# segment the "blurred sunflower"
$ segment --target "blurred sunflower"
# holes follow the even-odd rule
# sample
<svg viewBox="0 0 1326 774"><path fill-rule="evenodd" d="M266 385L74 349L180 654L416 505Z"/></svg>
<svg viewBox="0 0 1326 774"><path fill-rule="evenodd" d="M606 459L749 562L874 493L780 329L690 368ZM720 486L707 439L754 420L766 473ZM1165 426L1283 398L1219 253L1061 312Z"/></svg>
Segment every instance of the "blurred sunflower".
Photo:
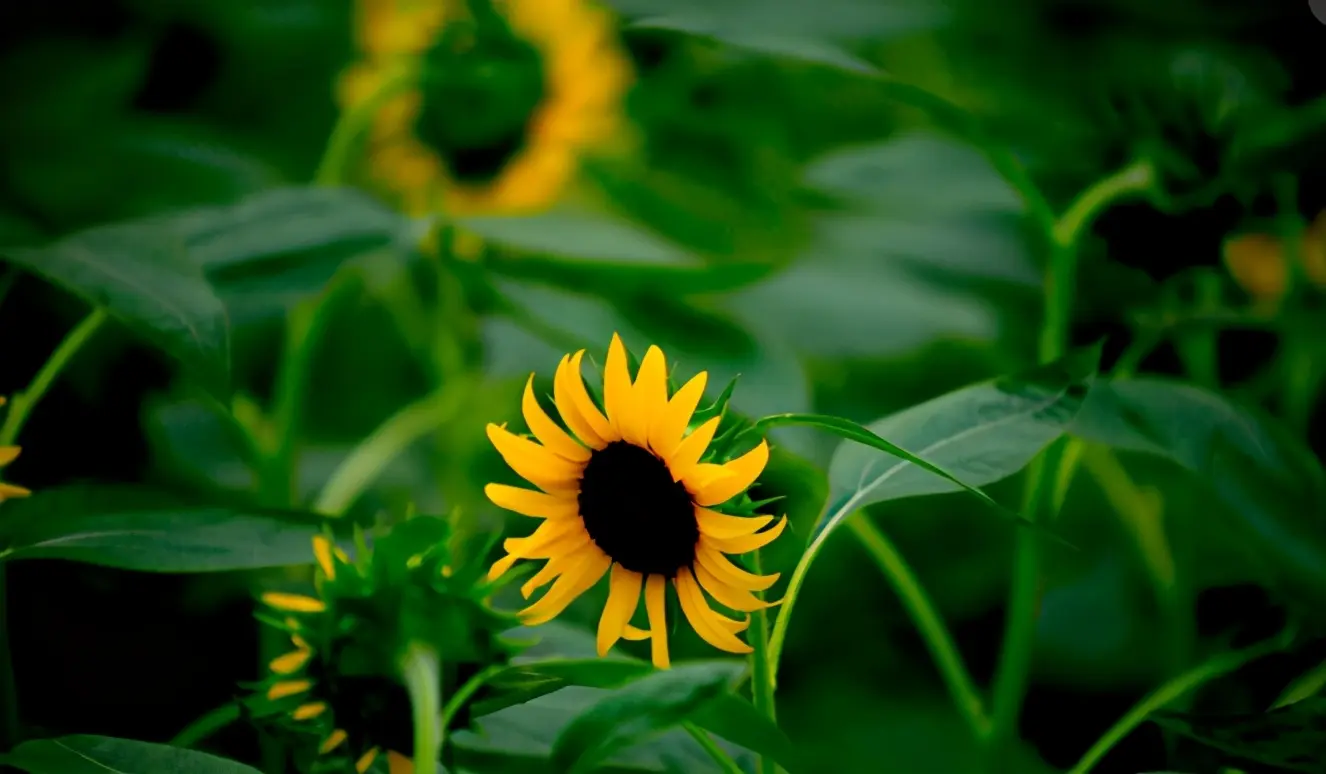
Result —
<svg viewBox="0 0 1326 774"><path fill-rule="evenodd" d="M0 503L7 499L26 497L31 494L29 489L0 481ZM16 446L0 446L0 468L9 465L19 456L22 447ZM6 398L0 396L0 408L8 402Z"/></svg>
<svg viewBox="0 0 1326 774"><path fill-rule="evenodd" d="M366 562L353 563L323 535L314 538L317 596L271 591L261 596L263 605L278 615L260 620L289 634L293 649L268 663L269 674L247 703L254 718L291 736L299 770L317 774L407 774L414 772L411 698L398 676L400 656L411 643L422 643L445 655L441 688L446 696L487 665L506 662L512 649L499 636L515 622L488 607L481 566L472 571L453 568L444 551L446 524L440 519L418 518L403 523L374 545Z"/></svg>
<svg viewBox="0 0 1326 774"><path fill-rule="evenodd" d="M1226 242L1224 249L1224 261L1231 275L1241 287L1259 303L1275 305L1280 302L1289 289L1291 273L1291 255L1280 236L1255 232L1240 235ZM1297 250L1292 255L1299 263L1298 269L1305 280L1316 288L1326 289L1326 211L1322 211L1302 234Z"/></svg>
<svg viewBox="0 0 1326 774"><path fill-rule="evenodd" d="M338 89L342 110L351 110L374 98L390 82L402 77L411 87L388 97L377 109L367 143L369 175L399 196L403 207L414 216L441 210L451 214L499 214L537 211L553 205L575 177L580 157L590 151L601 151L620 135L624 97L631 80L630 62L618 46L613 17L584 0L358 0L356 32L363 59L346 70Z"/></svg>
<svg viewBox="0 0 1326 774"><path fill-rule="evenodd" d="M751 593L770 588L779 575L759 576L738 567L724 555L753 551L773 541L785 529L785 517L768 529L772 516L739 516L719 512L715 507L738 501L763 471L770 453L766 442L727 462L704 461L722 416L711 417L686 433L706 386L707 373L701 372L670 396L665 356L657 346L650 346L632 383L623 342L614 333L604 367L602 411L589 394L580 371L584 350L563 357L554 379L554 402L570 433L554 422L539 405L530 376L521 409L537 443L490 423L486 431L508 466L542 492L492 483L486 487L487 496L498 506L544 521L530 536L505 540L507 555L492 566L488 578L498 579L520 559L547 559L545 565L520 589L525 596L552 582L544 596L519 613L526 625L541 625L559 615L569 604L610 572L610 592L597 629L597 650L602 656L620 639L651 639L652 660L660 669L669 666L665 613L666 585L672 584L687 621L706 642L729 653L748 653L752 648L735 635L747 628L748 620L734 620L711 609L704 592L732 611L749 612L771 606ZM644 591L648 633L629 625Z"/></svg>

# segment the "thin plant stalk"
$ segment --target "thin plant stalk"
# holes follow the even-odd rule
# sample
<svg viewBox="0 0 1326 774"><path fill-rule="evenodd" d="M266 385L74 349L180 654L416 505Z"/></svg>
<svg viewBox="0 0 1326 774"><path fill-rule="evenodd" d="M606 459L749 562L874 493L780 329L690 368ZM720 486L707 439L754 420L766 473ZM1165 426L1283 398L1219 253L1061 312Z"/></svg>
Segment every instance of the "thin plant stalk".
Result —
<svg viewBox="0 0 1326 774"><path fill-rule="evenodd" d="M912 621L925 643L956 707L963 716L976 738L982 738L988 733L990 722L981 696L944 621L920 582L897 549L883 532L867 518L864 511L857 511L846 520L846 525L854 533L898 595Z"/></svg>
<svg viewBox="0 0 1326 774"><path fill-rule="evenodd" d="M1148 191L1154 185L1154 167L1147 161L1139 161L1101 180L1084 191L1054 223L1047 236L1052 251L1044 282L1045 296L1038 359L1044 364L1061 358L1068 349L1080 241L1098 215L1120 199ZM992 759L997 765L1004 757L1006 746L1016 734L1017 724L1027 687L1042 580L1041 541L1028 529L1017 534L1014 572L1007 608L1004 638L994 681L992 724L988 738ZM1032 462L1028 472L1023 503L1025 516L1034 521L1053 518L1055 494L1073 471L1061 469L1076 464L1077 455L1065 454L1067 440L1060 438Z"/></svg>
<svg viewBox="0 0 1326 774"><path fill-rule="evenodd" d="M750 659L752 700L754 707L772 723L776 725L775 686L769 649L771 630L767 609L760 609L752 613L754 628L751 638L753 648ZM762 755L759 760L759 774L777 774L777 765L770 757ZM759 549L750 554L753 571L757 574L763 574Z"/></svg>
<svg viewBox="0 0 1326 774"><path fill-rule="evenodd" d="M76 326L53 352L26 389L12 396L4 423L0 427L0 446L12 445L18 438L32 411L44 396L70 361L87 343L108 319L108 313L98 306ZM19 706L8 626L8 594L4 566L0 564L0 751L11 749L21 741Z"/></svg>
<svg viewBox="0 0 1326 774"><path fill-rule="evenodd" d="M689 721L684 721L681 726L704 750L725 774L746 774L730 755L719 746L708 732Z"/></svg>
<svg viewBox="0 0 1326 774"><path fill-rule="evenodd" d="M413 768L414 774L437 774L437 764L442 742L440 718L441 714L440 662L436 653L426 647L415 644L408 649L402 661L401 673L411 699L414 735Z"/></svg>

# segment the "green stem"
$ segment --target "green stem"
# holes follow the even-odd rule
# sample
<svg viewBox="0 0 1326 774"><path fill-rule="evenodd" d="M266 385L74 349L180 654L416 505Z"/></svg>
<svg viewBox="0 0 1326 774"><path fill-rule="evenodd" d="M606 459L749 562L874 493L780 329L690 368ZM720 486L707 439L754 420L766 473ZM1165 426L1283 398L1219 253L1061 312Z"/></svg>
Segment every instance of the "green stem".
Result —
<svg viewBox="0 0 1326 774"><path fill-rule="evenodd" d="M1279 651L1287 645L1289 638L1283 636L1242 650L1220 654L1168 681L1140 701L1111 727L1083 756L1068 774L1088 774L1112 748L1154 713L1193 690L1208 682L1231 672L1254 660Z"/></svg>
<svg viewBox="0 0 1326 774"><path fill-rule="evenodd" d="M490 679L509 668L505 665L491 665L473 676L450 697L441 711L441 733L444 737L458 713L480 688Z"/></svg>
<svg viewBox="0 0 1326 774"><path fill-rule="evenodd" d="M1044 364L1061 358L1068 349L1076 280L1078 244L1097 216L1118 200L1150 190L1154 183L1154 168L1149 161L1139 161L1103 179L1082 192L1048 230L1051 255L1045 278L1045 299L1038 358ZM1004 639L994 681L993 712L989 737L992 761L998 765L1005 755L1007 745L1017 734L1017 725L1028 682L1041 587L1041 544L1032 530L1020 530L1016 538L1015 562L1007 609ZM1056 491L1062 491L1075 456L1065 454L1065 440L1059 439L1034 461L1029 469L1024 496L1024 516L1034 521L1053 516Z"/></svg>
<svg viewBox="0 0 1326 774"><path fill-rule="evenodd" d="M682 726L690 735L718 765L725 774L745 774L738 764L717 744L708 732L696 726L691 721L684 721Z"/></svg>
<svg viewBox="0 0 1326 774"><path fill-rule="evenodd" d="M414 774L437 774L437 763L443 740L443 732L439 722L441 713L440 664L437 654L425 646L414 644L409 647L402 662L402 675L411 699L414 735Z"/></svg>
<svg viewBox="0 0 1326 774"><path fill-rule="evenodd" d="M188 748L200 742L240 719L241 715L240 706L237 702L230 702L214 709L191 723L170 740L169 745L184 748Z"/></svg>
<svg viewBox="0 0 1326 774"><path fill-rule="evenodd" d="M29 416L66 366L109 317L104 309L97 307L74 328L54 351L26 389L12 396L4 423L0 427L0 446L12 445L18 438ZM0 751L9 750L21 741L21 734L18 697L8 625L8 592L4 566L0 566Z"/></svg>
<svg viewBox="0 0 1326 774"><path fill-rule="evenodd" d="M776 725L775 685L769 651L770 625L767 608L752 613L755 630L751 637L753 649L750 664L752 701L756 709ZM759 761L759 774L777 774L777 763L770 756L761 755ZM751 569L755 574L763 574L760 553L756 550L750 554L753 565Z"/></svg>
<svg viewBox="0 0 1326 774"><path fill-rule="evenodd" d="M864 511L858 511L847 519L846 523L892 585L928 648L953 701L977 738L982 738L988 733L990 723L980 694L944 621L918 579L897 549L883 532L867 518Z"/></svg>
<svg viewBox="0 0 1326 774"><path fill-rule="evenodd" d="M443 387L420 400L408 405L389 418L358 445L339 465L325 484L314 505L314 511L329 516L341 516L404 450L451 419L460 408L463 392Z"/></svg>
<svg viewBox="0 0 1326 774"><path fill-rule="evenodd" d="M404 71L389 79L371 96L353 108L341 114L329 137L327 146L314 176L314 181L317 185L334 186L341 184L346 176L346 170L359 142L384 104L411 86L417 77L413 71Z"/></svg>

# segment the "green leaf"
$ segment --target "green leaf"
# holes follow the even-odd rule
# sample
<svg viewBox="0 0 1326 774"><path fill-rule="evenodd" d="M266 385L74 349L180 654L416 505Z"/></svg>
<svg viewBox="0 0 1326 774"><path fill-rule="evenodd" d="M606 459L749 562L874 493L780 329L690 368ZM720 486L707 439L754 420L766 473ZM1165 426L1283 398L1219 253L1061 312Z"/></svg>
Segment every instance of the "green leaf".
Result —
<svg viewBox="0 0 1326 774"><path fill-rule="evenodd" d="M1157 716L1154 720L1163 727L1239 759L1265 764L1289 771L1316 774L1322 770L1322 761L1326 759L1326 738L1320 731L1326 720L1326 698L1310 698L1281 709L1255 714L1212 716L1173 714Z"/></svg>
<svg viewBox="0 0 1326 774"><path fill-rule="evenodd" d="M1235 524L1271 567L1296 583L1306 584L1317 595L1326 594L1326 525L1320 517L1326 507L1326 476L1313 454L1278 423L1255 410L1193 385L1152 378L1097 382L1071 430L1076 436L1118 448L1167 458L1197 476L1238 518Z"/></svg>
<svg viewBox="0 0 1326 774"><path fill-rule="evenodd" d="M34 740L21 744L8 754L0 757L0 761L33 774L165 774L169 772L187 772L191 774L259 774L258 770L240 763L204 753L165 745L101 736L75 735L51 739Z"/></svg>
<svg viewBox="0 0 1326 774"><path fill-rule="evenodd" d="M289 514L222 505L190 503L167 494L128 487L73 486L39 492L28 499L8 502L0 526L0 560L57 558L130 570L177 573L213 572L304 564L311 561L311 539L318 530L316 519Z"/></svg>
<svg viewBox="0 0 1326 774"><path fill-rule="evenodd" d="M192 371L212 391L222 395L229 389L230 341L226 310L197 266L188 259L184 243L171 231L142 221L100 227L81 232L42 248L0 250L0 257L67 289L108 310L114 316Z"/></svg>
<svg viewBox="0 0 1326 774"><path fill-rule="evenodd" d="M598 763L611 757L612 753L639 739L678 725L726 694L743 668L738 661L688 663L645 676L604 697L570 722L552 745L552 760L559 772L590 772Z"/></svg>
<svg viewBox="0 0 1326 774"><path fill-rule="evenodd" d="M872 423L867 431L875 438L887 435L894 443L865 440L839 445L829 466L830 479L837 518L863 505L906 497L945 493L994 483L1021 470L1040 450L1064 433L1084 401L1099 355L1092 349L1021 376L1001 378L957 390ZM817 528L816 535L832 526L833 515ZM912 454L897 454L895 444L916 451ZM861 448L863 442L874 448ZM920 457L926 464L915 464Z"/></svg>
<svg viewBox="0 0 1326 774"><path fill-rule="evenodd" d="M684 266L697 263L697 258L631 223L607 214L585 210L564 208L538 215L520 217L494 216L460 218L456 224L499 246L539 254L590 261L602 261L659 266Z"/></svg>

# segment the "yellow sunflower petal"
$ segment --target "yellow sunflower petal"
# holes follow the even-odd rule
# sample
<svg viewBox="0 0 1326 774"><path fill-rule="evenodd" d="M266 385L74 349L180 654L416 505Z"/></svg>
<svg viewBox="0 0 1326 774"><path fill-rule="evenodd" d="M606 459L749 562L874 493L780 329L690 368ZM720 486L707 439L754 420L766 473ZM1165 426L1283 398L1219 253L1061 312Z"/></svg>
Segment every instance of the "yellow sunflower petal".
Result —
<svg viewBox="0 0 1326 774"><path fill-rule="evenodd" d="M334 750L345 741L348 735L344 729L335 729L321 744L319 748L319 754L328 754Z"/></svg>
<svg viewBox="0 0 1326 774"><path fill-rule="evenodd" d="M651 440L654 420L664 414L668 405L666 359L660 347L651 345L642 359L634 386L635 407L642 422L644 437L642 442Z"/></svg>
<svg viewBox="0 0 1326 774"><path fill-rule="evenodd" d="M785 515L771 529L744 536L728 538L719 538L709 537L705 538L708 545L723 553L732 554L742 554L759 549L775 540L782 532L787 524Z"/></svg>
<svg viewBox="0 0 1326 774"><path fill-rule="evenodd" d="M373 764L379 753L379 748L373 747L363 754L355 763L355 767L357 774L364 774Z"/></svg>
<svg viewBox="0 0 1326 774"><path fill-rule="evenodd" d="M331 542L323 535L316 535L313 539L313 552L318 563L328 580L335 580L336 574Z"/></svg>
<svg viewBox="0 0 1326 774"><path fill-rule="evenodd" d="M490 568L487 576L489 581L495 581L507 572L522 557L514 554L510 554L494 562Z"/></svg>
<svg viewBox="0 0 1326 774"><path fill-rule="evenodd" d="M278 675L286 675L298 671L309 659L311 655L311 650L301 648L287 653L272 660L269 664L269 670Z"/></svg>
<svg viewBox="0 0 1326 774"><path fill-rule="evenodd" d="M667 462L674 481L680 481L692 472L712 440L722 417L713 417L703 423L682 440L677 446Z"/></svg>
<svg viewBox="0 0 1326 774"><path fill-rule="evenodd" d="M726 463L722 467L731 475L719 478L693 492L697 504L704 506L711 506L720 504L743 492L752 485L763 471L769 459L769 449L766 441L761 440L760 444L749 452Z"/></svg>
<svg viewBox="0 0 1326 774"><path fill-rule="evenodd" d="M710 573L726 584L752 591L761 591L770 588L779 578L781 574L759 575L751 573L735 565L723 554L709 546L707 541L703 537L696 547L697 566L702 566Z"/></svg>
<svg viewBox="0 0 1326 774"><path fill-rule="evenodd" d="M661 669L669 668L670 664L667 639L665 605L666 580L662 575L652 574L647 577L645 585L645 600L651 640L651 656L654 666Z"/></svg>
<svg viewBox="0 0 1326 774"><path fill-rule="evenodd" d="M568 605L590 588L606 573L612 561L600 551L586 556L578 566L568 569L557 581L542 598L520 612L521 620L528 626L536 626L551 620L561 613Z"/></svg>
<svg viewBox="0 0 1326 774"><path fill-rule="evenodd" d="M326 610L326 604L320 599L303 595L280 592L266 592L260 596L263 603L275 609L288 612L311 613L319 613Z"/></svg>
<svg viewBox="0 0 1326 774"><path fill-rule="evenodd" d="M4 466L13 462L21 454L21 447L17 446L4 446L0 448L0 466Z"/></svg>
<svg viewBox="0 0 1326 774"><path fill-rule="evenodd" d="M570 461L580 463L588 462L591 451L576 441L550 418L539 404L534 391L534 377L532 373L527 383L522 401L522 413L531 432L545 448Z"/></svg>
<svg viewBox="0 0 1326 774"><path fill-rule="evenodd" d="M727 652L744 654L752 652L753 648L736 637L730 629L714 620L717 615L709 606L689 569L683 567L678 572L674 580L682 610L688 621L700 637L714 647Z"/></svg>
<svg viewBox="0 0 1326 774"><path fill-rule="evenodd" d="M488 484L485 488L485 495L497 506L532 518L557 519L575 516L578 512L578 503L575 498L564 495L552 495L542 492L499 484Z"/></svg>
<svg viewBox="0 0 1326 774"><path fill-rule="evenodd" d="M622 634L622 638L631 641L641 641L652 637L650 632L628 624L624 628Z"/></svg>
<svg viewBox="0 0 1326 774"><path fill-rule="evenodd" d="M520 592L526 600L536 591L556 579L567 569L578 565L587 552L598 552L597 546L586 545L578 550L558 555L552 556L537 573L521 586Z"/></svg>
<svg viewBox="0 0 1326 774"><path fill-rule="evenodd" d="M1253 233L1243 235L1230 240L1224 245L1224 260L1233 278L1252 296L1263 299L1278 298L1285 293L1288 283L1288 273L1282 241L1273 235Z"/></svg>
<svg viewBox="0 0 1326 774"><path fill-rule="evenodd" d="M604 404L609 421L623 439L633 444L641 445L647 442L647 429L640 420L644 418L635 407L631 378L629 372L625 348L619 336L614 332L609 348L605 365L603 390Z"/></svg>
<svg viewBox="0 0 1326 774"><path fill-rule="evenodd" d="M487 436L506 462L518 475L547 492L566 492L575 490L583 466L561 458L539 444L518 436L495 424L489 423L487 427Z"/></svg>
<svg viewBox="0 0 1326 774"><path fill-rule="evenodd" d="M293 681L282 681L272 684L269 688L266 695L269 700L276 700L306 692L313 686L310 680L295 680Z"/></svg>
<svg viewBox="0 0 1326 774"><path fill-rule="evenodd" d="M774 517L765 515L746 517L723 514L706 508L696 507L695 514L701 533L706 536L720 539L742 537L756 532L773 521Z"/></svg>
<svg viewBox="0 0 1326 774"><path fill-rule="evenodd" d="M555 377L554 387L555 401L565 420L571 425L569 414L579 417L588 429L590 436L580 438L593 448L600 449L609 442L620 439L619 435L590 396L583 381L581 366L585 352L581 350L568 358L564 358ZM580 428L572 427L579 436Z"/></svg>
<svg viewBox="0 0 1326 774"><path fill-rule="evenodd" d="M395 751L388 751L388 774L413 774L414 770L414 765L411 758Z"/></svg>
<svg viewBox="0 0 1326 774"><path fill-rule="evenodd" d="M597 632L597 652L600 657L604 656L622 635L625 627L637 609L643 580L641 574L627 569L619 564L614 564L611 569L609 596L601 615Z"/></svg>
<svg viewBox="0 0 1326 774"><path fill-rule="evenodd" d="M725 583L708 571L702 563L698 563L694 565L695 575L702 587L706 591L720 603L730 609L742 612L750 612L767 608L774 605L761 600L745 589Z"/></svg>
<svg viewBox="0 0 1326 774"><path fill-rule="evenodd" d="M24 487L2 482L0 482L0 502L6 499L27 497L31 495L31 490Z"/></svg>
<svg viewBox="0 0 1326 774"><path fill-rule="evenodd" d="M571 364L572 356L566 355L561 360L555 373L554 382L554 401L560 415L565 423L582 442L593 449L602 449L607 443L594 421L582 414L578 407L578 401L574 396L574 384L578 381L580 390L584 389L583 384L577 372L573 373ZM596 413L598 409L590 403Z"/></svg>
<svg viewBox="0 0 1326 774"><path fill-rule="evenodd" d="M324 702L313 702L301 705L291 712L291 716L294 720L299 721L306 720L318 717L326 711L328 705Z"/></svg>
<svg viewBox="0 0 1326 774"><path fill-rule="evenodd" d="M591 540L581 521L573 519L545 521L530 536L522 538L507 538L502 545L509 553L527 559L536 559L557 556L581 548Z"/></svg>
<svg viewBox="0 0 1326 774"><path fill-rule="evenodd" d="M668 403L665 410L651 420L649 441L652 449L665 460L670 458L678 445L703 395L707 382L707 372L700 372L678 390Z"/></svg>

